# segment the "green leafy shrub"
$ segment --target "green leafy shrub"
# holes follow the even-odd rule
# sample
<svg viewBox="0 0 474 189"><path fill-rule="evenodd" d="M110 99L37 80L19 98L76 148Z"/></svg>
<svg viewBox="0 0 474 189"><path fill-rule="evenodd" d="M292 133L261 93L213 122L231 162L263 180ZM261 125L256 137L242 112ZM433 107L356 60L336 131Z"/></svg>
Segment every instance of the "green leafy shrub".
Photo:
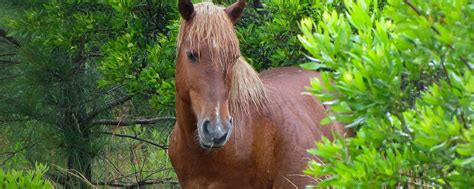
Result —
<svg viewBox="0 0 474 189"><path fill-rule="evenodd" d="M305 64L305 68L316 69L325 68L321 80L313 79L308 89L325 104L331 106L332 114L321 122L325 124L335 120L344 123L356 130L356 136L352 138L318 141L316 149L309 150L310 154L321 157L323 161L310 161L306 173L319 180L318 186L371 188L376 187L393 187L402 185L453 188L474 188L474 132L472 128L474 121L474 76L473 72L474 26L474 8L468 0L454 1L390 0L384 8L375 0L344 1L345 10L342 14L329 7L324 13L321 20L315 23L310 19L301 20L301 29L303 33L299 38L305 48L312 56L313 62Z"/></svg>
<svg viewBox="0 0 474 189"><path fill-rule="evenodd" d="M54 188L52 183L50 181L43 179L43 175L45 174L48 169L48 167L41 164L36 164L34 170L25 171L9 170L5 171L0 168L0 188L25 188L46 189L50 189Z"/></svg>
<svg viewBox="0 0 474 189"><path fill-rule="evenodd" d="M305 1L289 1L274 0L263 3L267 4L263 10L258 10L248 7L243 14L243 16L237 25L237 33L239 38L242 53L253 66L258 70L263 70L273 67L290 66L297 65L305 61L305 57L302 51L303 49L298 40L297 35L300 31L298 27L298 21L302 19L304 15L310 15L318 18L318 11L320 7Z"/></svg>
<svg viewBox="0 0 474 189"><path fill-rule="evenodd" d="M127 92L133 95L142 94L148 97L151 105L157 109L173 109L174 101L174 70L176 39L179 24L178 15L173 3L162 3L159 1L152 1L152 6L161 6L161 8L152 12L164 15L155 15L151 18L145 14L134 10L140 8L140 2L133 0L129 0L119 3L110 3L116 12L120 17L114 18L113 22L120 27L117 31L117 36L106 43L101 49L104 53L104 57L100 60L98 69L104 77L98 82L101 87L111 86L119 84L123 84L127 88ZM169 10L164 13L164 10Z"/></svg>
<svg viewBox="0 0 474 189"><path fill-rule="evenodd" d="M344 7L341 0L332 1L318 0L296 0L292 1L278 0L264 1L265 9L255 9L250 6L244 10L243 16L237 24L237 34L239 38L242 53L255 68L260 71L273 67L294 66L307 61L303 49L296 35L300 33L298 21L305 17L311 17L316 20L320 19L322 11L328 8L338 11L342 11ZM380 1L379 5L382 6L386 1Z"/></svg>

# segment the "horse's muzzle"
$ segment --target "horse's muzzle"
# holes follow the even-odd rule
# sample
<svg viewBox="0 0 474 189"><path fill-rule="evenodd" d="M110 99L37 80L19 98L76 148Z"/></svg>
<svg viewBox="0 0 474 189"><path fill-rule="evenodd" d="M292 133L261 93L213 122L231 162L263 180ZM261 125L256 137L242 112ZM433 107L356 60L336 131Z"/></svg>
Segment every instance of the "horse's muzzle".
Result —
<svg viewBox="0 0 474 189"><path fill-rule="evenodd" d="M231 118L223 123L218 118L214 123L207 119L202 122L202 124L201 129L203 131L198 134L203 135L199 137L201 147L205 148L206 149L223 147L226 143L232 131L232 118Z"/></svg>

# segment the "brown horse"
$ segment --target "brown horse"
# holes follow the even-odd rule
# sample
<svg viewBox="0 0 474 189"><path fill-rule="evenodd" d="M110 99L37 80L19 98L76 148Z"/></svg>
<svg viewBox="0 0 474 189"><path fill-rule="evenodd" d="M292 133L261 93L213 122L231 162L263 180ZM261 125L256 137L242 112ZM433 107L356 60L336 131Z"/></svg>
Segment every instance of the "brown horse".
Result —
<svg viewBox="0 0 474 189"><path fill-rule="evenodd" d="M238 20L245 5L245 1L240 1L227 8L220 7L209 3L192 4L190 0L180 0L179 9L182 19L178 42L176 70L176 112L177 122L170 138L169 155L182 188L289 188L302 187L315 181L303 174L309 156L305 150L314 147L314 141L320 140L323 136L331 138L333 132L343 134L343 126L336 124L322 127L319 123L325 115L325 108L312 97L301 94L309 83L309 78L320 76L315 72L304 71L296 68L281 68L268 70L258 74L240 55L239 42L234 31L233 24Z"/></svg>

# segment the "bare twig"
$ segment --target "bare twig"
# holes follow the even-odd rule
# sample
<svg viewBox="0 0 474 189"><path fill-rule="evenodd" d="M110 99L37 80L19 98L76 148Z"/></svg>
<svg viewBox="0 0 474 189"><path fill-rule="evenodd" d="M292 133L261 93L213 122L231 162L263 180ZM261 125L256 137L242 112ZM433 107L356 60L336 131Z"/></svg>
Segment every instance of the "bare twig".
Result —
<svg viewBox="0 0 474 189"><path fill-rule="evenodd" d="M450 87L452 87L451 80L449 74L447 70L444 61L445 63L445 59L444 56L445 55L441 56L441 60L440 63L442 67L444 73L447 79L447 83L448 83Z"/></svg>
<svg viewBox="0 0 474 189"><path fill-rule="evenodd" d="M100 132L100 134L110 135L119 137L128 138L129 138L140 141L147 143L160 148L165 150L169 148L165 145L158 144L152 141L144 139L139 138L135 136L128 135L118 134L107 132Z"/></svg>
<svg viewBox="0 0 474 189"><path fill-rule="evenodd" d="M92 122L92 120L96 117L102 112L110 109L116 106L124 103L130 100L131 98L131 96L127 95L122 97L121 97L111 102L110 102L104 106L94 110L88 114L85 120L81 125L86 125Z"/></svg>
<svg viewBox="0 0 474 189"><path fill-rule="evenodd" d="M67 175L72 175L72 176L77 178L81 180L88 185L93 188L98 188L90 182L83 174L78 171L74 169L66 169L54 164L50 164L53 165L58 170L66 174Z"/></svg>
<svg viewBox="0 0 474 189"><path fill-rule="evenodd" d="M165 168L161 169L153 171L147 171L150 172L144 179L146 180L151 177L155 174L165 171L173 170L173 168Z"/></svg>
<svg viewBox="0 0 474 189"><path fill-rule="evenodd" d="M410 0L404 0L405 3L409 6L410 6L410 8L414 11L416 11L414 12L418 15L422 15L420 11L416 8L417 7L413 5Z"/></svg>
<svg viewBox="0 0 474 189"><path fill-rule="evenodd" d="M113 92L121 88L122 87L124 86L122 85L117 85L119 86L114 86L111 88L107 90L103 91L98 91L97 94L93 95L94 96L90 96L90 98L84 100L78 103L78 104L82 104L90 102L96 100L100 97L104 95L108 95Z"/></svg>
<svg viewBox="0 0 474 189"><path fill-rule="evenodd" d="M170 117L165 117L145 118L141 118L131 119L119 120L121 119L116 120L102 119L96 120L92 122L92 125L104 125L123 126L128 126L138 124L153 124L162 121L173 121L177 118L173 117L169 116Z"/></svg>
<svg viewBox="0 0 474 189"><path fill-rule="evenodd" d="M102 185L116 187L131 188L135 188L139 186L149 185L162 184L174 184L172 185L178 184L177 182L173 181L173 178L164 178L166 179L158 180L146 180L140 181L136 183L120 183L112 181L101 182L97 182L96 185Z"/></svg>
<svg viewBox="0 0 474 189"><path fill-rule="evenodd" d="M108 158L106 157L108 156L104 156L105 161L109 163L116 172L121 175L121 177L130 181L133 181L127 177L130 175L126 175L120 171L120 169Z"/></svg>

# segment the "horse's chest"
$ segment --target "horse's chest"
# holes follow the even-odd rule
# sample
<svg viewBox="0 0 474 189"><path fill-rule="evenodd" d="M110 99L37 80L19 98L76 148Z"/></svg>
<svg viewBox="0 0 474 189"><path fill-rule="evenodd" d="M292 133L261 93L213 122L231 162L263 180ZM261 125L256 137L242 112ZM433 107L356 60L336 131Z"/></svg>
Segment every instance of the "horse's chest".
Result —
<svg viewBox="0 0 474 189"><path fill-rule="evenodd" d="M183 188L204 188L208 189L217 188L221 189L230 188L268 188L264 186L263 180L255 167L251 162L235 162L230 159L225 159L225 157L217 157L209 158L193 156L189 156L184 151L183 153L174 165L179 181Z"/></svg>
<svg viewBox="0 0 474 189"><path fill-rule="evenodd" d="M250 163L235 164L231 164L228 162L223 163L216 159L214 163L207 161L200 160L194 159L196 160L190 160L186 163L183 163L176 171L180 180L186 187L183 188L235 188L235 186L240 186L244 188L255 188L255 186L259 185L257 179L258 177L257 172Z"/></svg>
<svg viewBox="0 0 474 189"><path fill-rule="evenodd" d="M263 159L261 155L266 153L261 152L253 154L254 149L250 148L243 148L250 144L243 145L243 141L238 141L240 145L245 146L238 148L234 148L235 141L231 141L224 147L220 149L209 151L203 151L199 148L193 148L195 144L192 145L179 142L178 137L173 135L170 139L169 154L174 168L178 177L180 184L183 188L271 188L272 178L272 170L269 169L269 164L272 162L271 159Z"/></svg>
<svg viewBox="0 0 474 189"><path fill-rule="evenodd" d="M240 179L228 179L224 180L218 179L212 179L214 178L209 176L203 177L204 176L200 176L196 177L193 177L189 179L182 182L182 187L185 188L200 189L198 188L207 189L223 189L244 188L263 188L253 181L252 181L245 177ZM213 177L218 177L218 174Z"/></svg>

